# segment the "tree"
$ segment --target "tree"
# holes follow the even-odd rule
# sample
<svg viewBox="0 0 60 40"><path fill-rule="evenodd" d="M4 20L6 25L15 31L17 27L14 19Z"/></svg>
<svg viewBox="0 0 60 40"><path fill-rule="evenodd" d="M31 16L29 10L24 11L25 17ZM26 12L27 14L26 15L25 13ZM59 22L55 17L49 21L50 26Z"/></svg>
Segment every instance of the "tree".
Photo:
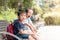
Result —
<svg viewBox="0 0 60 40"><path fill-rule="evenodd" d="M20 7L20 9L22 9L31 8L33 5L33 0L24 0Z"/></svg>
<svg viewBox="0 0 60 40"><path fill-rule="evenodd" d="M19 9L25 9L33 6L33 0L0 0L0 20L6 20L10 22L14 20L16 17L17 19L16 13L15 15L16 9L18 10Z"/></svg>

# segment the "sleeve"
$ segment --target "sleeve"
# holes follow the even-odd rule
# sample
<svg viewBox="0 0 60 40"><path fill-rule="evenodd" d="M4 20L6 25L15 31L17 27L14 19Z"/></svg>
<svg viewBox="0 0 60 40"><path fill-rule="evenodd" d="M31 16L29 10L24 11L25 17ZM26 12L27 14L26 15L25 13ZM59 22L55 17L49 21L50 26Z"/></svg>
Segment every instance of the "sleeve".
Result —
<svg viewBox="0 0 60 40"><path fill-rule="evenodd" d="M28 22L34 27L35 27L33 23L29 17Z"/></svg>
<svg viewBox="0 0 60 40"><path fill-rule="evenodd" d="M31 24L33 24L30 18L29 17L28 22Z"/></svg>
<svg viewBox="0 0 60 40"><path fill-rule="evenodd" d="M33 24L30 18L28 20L29 23L33 25Z"/></svg>

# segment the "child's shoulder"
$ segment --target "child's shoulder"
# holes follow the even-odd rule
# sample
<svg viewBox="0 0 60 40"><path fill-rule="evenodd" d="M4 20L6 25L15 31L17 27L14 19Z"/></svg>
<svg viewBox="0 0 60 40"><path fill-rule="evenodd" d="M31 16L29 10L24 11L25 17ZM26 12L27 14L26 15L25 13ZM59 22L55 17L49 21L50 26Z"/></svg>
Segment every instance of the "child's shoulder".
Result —
<svg viewBox="0 0 60 40"><path fill-rule="evenodd" d="M16 24L23 25L21 24L24 24L19 21L17 20L13 23Z"/></svg>

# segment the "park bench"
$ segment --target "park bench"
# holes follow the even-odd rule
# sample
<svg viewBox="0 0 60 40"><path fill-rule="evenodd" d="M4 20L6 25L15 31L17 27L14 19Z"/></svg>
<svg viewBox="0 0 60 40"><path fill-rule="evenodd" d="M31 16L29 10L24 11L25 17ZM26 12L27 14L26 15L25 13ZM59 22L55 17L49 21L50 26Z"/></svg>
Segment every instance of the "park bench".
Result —
<svg viewBox="0 0 60 40"><path fill-rule="evenodd" d="M0 40L7 40L7 39L6 35L10 35L10 36L14 37L19 40L28 40L26 39L22 39L13 34L7 32L7 28L9 24L8 21L4 20L0 20Z"/></svg>
<svg viewBox="0 0 60 40"><path fill-rule="evenodd" d="M0 20L0 32L7 32L7 28L9 23L5 20ZM3 40L5 35L2 34L4 33L0 34L0 40Z"/></svg>

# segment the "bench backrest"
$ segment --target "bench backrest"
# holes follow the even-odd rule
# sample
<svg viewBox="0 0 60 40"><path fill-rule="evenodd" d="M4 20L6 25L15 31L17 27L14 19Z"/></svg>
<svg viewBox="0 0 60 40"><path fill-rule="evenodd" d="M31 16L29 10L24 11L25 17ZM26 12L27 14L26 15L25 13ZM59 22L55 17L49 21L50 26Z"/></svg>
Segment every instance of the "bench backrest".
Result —
<svg viewBox="0 0 60 40"><path fill-rule="evenodd" d="M4 31L7 31L7 28L9 24L8 21L4 20L0 20L0 33L2 31L6 32Z"/></svg>

